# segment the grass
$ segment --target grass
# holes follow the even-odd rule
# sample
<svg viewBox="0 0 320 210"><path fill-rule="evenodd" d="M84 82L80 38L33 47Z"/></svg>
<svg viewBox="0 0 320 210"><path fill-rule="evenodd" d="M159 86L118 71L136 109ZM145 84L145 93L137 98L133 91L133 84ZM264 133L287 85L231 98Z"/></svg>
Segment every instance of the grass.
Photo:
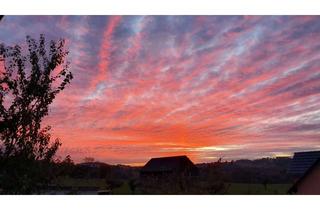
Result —
<svg viewBox="0 0 320 210"><path fill-rule="evenodd" d="M226 193L226 194L233 195L262 195L287 194L287 192L291 186L291 184L267 184L266 189L263 184L257 184L237 183L229 183L229 187L227 192ZM112 190L112 194L123 195L128 195L133 194L128 183L129 182L124 182L121 186ZM139 194L139 190L134 193Z"/></svg>
<svg viewBox="0 0 320 210"><path fill-rule="evenodd" d="M105 179L96 179L92 178L88 179L82 179L84 178L79 179L67 177L60 177L54 182L57 183L59 186L64 187L69 187L76 188L76 189L80 187L96 187L100 189L100 190L104 190L108 188L106 184ZM112 194L120 195L124 195L133 194L131 190L128 182L126 180L120 187L112 189Z"/></svg>
<svg viewBox="0 0 320 210"><path fill-rule="evenodd" d="M67 177L59 177L56 181L57 184L59 184L59 186L66 187L70 186L73 187L98 187L102 189L106 187L106 184L104 179L91 179L93 178L87 179L79 179Z"/></svg>
<svg viewBox="0 0 320 210"><path fill-rule="evenodd" d="M226 194L233 195L262 195L287 194L287 192L291 186L291 184L267 184L266 189L263 184L259 184L237 183L227 183L226 185L228 186ZM61 186L72 186L73 188L84 187L96 187L102 190L107 188L107 186L104 179L78 179L67 177L60 177L55 181ZM128 195L133 194L132 190L130 189L129 182L125 181L121 186L113 189L111 194L120 195ZM139 190L138 188L134 194L139 194Z"/></svg>
<svg viewBox="0 0 320 210"><path fill-rule="evenodd" d="M115 187L112 191L112 194L121 195L128 195L133 194L132 190L131 190L128 182L127 181L123 183L120 187L116 188Z"/></svg>
<svg viewBox="0 0 320 210"><path fill-rule="evenodd" d="M291 184L267 184L266 189L263 184L256 184L238 183L229 183L229 187L226 194L233 195L266 195L271 194L269 195L280 194L287 194L287 192L291 186Z"/></svg>

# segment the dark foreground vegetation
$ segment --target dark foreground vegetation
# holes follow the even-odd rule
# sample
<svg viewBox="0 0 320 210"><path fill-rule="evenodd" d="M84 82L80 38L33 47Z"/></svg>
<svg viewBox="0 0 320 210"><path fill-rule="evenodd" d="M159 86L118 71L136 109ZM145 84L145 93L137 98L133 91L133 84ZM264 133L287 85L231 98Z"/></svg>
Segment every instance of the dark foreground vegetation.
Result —
<svg viewBox="0 0 320 210"><path fill-rule="evenodd" d="M205 163L196 165L199 170L199 175L188 177L176 175L170 175L154 177L141 177L140 174L141 167L133 167L121 165L111 165L99 162L88 162L75 165L69 156L64 161L58 162L52 166L52 173L55 177L48 186L43 187L39 193L44 194L286 194L294 179L288 175L287 170L290 164L291 158L268 158L253 160L223 161L219 161L212 163Z"/></svg>

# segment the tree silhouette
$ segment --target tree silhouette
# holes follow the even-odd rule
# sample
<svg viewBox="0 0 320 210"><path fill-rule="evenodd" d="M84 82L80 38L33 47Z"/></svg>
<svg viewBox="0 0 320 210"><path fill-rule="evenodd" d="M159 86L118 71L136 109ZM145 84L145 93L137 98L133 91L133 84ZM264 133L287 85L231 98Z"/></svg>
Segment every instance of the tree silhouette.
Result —
<svg viewBox="0 0 320 210"><path fill-rule="evenodd" d="M68 53L65 49L65 41L61 39L57 41L51 41L47 43L44 35L40 35L39 41L28 36L26 37L27 49L24 49L18 45L12 46L6 46L0 43L0 58L2 58L2 71L0 61L0 187L6 193L16 193L21 194L32 193L45 183L49 181L50 177L46 172L61 143L58 138L51 142L50 126L42 126L42 121L44 117L48 115L50 105L58 93L63 90L73 77L69 69L69 63L65 60Z"/></svg>

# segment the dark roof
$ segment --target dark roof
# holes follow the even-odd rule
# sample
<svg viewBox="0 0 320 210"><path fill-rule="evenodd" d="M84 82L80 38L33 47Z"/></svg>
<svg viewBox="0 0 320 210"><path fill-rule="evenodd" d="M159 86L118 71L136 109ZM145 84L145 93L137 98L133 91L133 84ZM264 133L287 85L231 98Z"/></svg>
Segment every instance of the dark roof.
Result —
<svg viewBox="0 0 320 210"><path fill-rule="evenodd" d="M4 15L0 15L0 22L1 20L2 19Z"/></svg>
<svg viewBox="0 0 320 210"><path fill-rule="evenodd" d="M162 172L179 171L183 171L187 168L194 168L196 167L192 162L187 156L173 156L171 157L167 157L153 158L149 160L146 164L141 170L141 172Z"/></svg>
<svg viewBox="0 0 320 210"><path fill-rule="evenodd" d="M289 189L288 193L295 193L297 192L297 188L300 183L320 164L320 158L314 162L310 168L309 166L309 168L303 175L303 176L298 179L299 180L295 182L293 186Z"/></svg>
<svg viewBox="0 0 320 210"><path fill-rule="evenodd" d="M320 151L309 151L307 152L300 152L294 153L293 159L290 167L288 171L288 173L298 175L303 175L320 157Z"/></svg>

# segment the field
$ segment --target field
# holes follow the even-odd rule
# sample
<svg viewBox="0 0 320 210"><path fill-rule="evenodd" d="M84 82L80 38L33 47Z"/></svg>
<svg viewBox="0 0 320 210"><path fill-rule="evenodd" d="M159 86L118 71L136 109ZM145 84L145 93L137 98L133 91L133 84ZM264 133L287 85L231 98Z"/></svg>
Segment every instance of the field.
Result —
<svg viewBox="0 0 320 210"><path fill-rule="evenodd" d="M93 178L87 179L79 179L67 177L59 177L56 181L57 184L62 187L94 187L98 188L103 189L106 187L105 180L96 178L94 180Z"/></svg>
<svg viewBox="0 0 320 210"><path fill-rule="evenodd" d="M291 184L267 184L266 187L262 184L255 184L237 183L229 183L228 189L226 194L233 195L254 195L281 194L287 194L287 192L291 186Z"/></svg>
<svg viewBox="0 0 320 210"><path fill-rule="evenodd" d="M291 184L267 184L266 187L262 184L257 184L237 183L229 183L227 188L227 192L224 194L231 195L279 195L283 194L281 195L287 194L287 192L291 186ZM127 182L126 182L117 188L112 191L112 194L133 194ZM135 193L139 194L139 190Z"/></svg>
<svg viewBox="0 0 320 210"><path fill-rule="evenodd" d="M287 194L287 192L291 186L291 184L268 184L265 186L262 184L235 183L227 183L226 185L227 189L225 194L230 195L272 195ZM98 189L98 190L102 190L107 189L104 179L77 179L64 177L57 180L60 186L72 186L73 188L84 187L94 187ZM124 181L121 186L117 187L112 190L111 194L120 195L140 194L140 190L138 188L134 194L129 185L128 181Z"/></svg>
<svg viewBox="0 0 320 210"><path fill-rule="evenodd" d="M132 190L131 190L129 185L128 182L124 182L121 186L112 190L112 194L119 195L128 195L133 194Z"/></svg>

